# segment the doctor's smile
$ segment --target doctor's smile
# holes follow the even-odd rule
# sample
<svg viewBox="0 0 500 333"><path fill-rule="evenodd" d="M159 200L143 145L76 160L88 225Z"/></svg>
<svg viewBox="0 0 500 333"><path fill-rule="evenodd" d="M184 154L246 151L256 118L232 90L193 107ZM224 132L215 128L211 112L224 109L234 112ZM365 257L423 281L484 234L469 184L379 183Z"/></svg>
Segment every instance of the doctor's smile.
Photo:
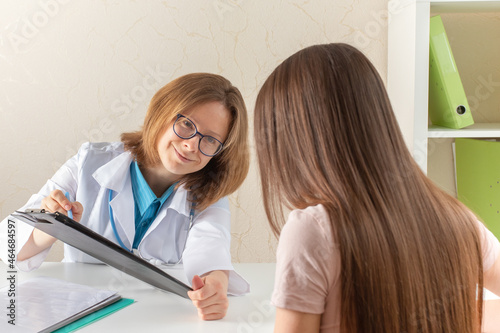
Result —
<svg viewBox="0 0 500 333"><path fill-rule="evenodd" d="M194 160L192 160L187 158L180 154L174 146L173 148L174 150L179 159L183 162L190 162Z"/></svg>

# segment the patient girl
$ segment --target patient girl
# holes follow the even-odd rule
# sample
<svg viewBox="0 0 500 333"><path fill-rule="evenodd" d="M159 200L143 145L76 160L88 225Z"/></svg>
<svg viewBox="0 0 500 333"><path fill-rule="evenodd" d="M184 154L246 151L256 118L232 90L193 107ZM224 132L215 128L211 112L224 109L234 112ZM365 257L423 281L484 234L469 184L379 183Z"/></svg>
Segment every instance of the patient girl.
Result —
<svg viewBox="0 0 500 333"><path fill-rule="evenodd" d="M427 332L479 332L482 318L482 286L500 295L500 243L462 204L439 189L423 174L407 150L382 81L374 67L366 57L353 47L343 44L313 45L293 55L276 68L264 84L257 98L255 109L255 136L266 212L275 235L280 235L275 286L272 301L277 308L275 328L277 332ZM292 209L287 221L283 221L283 206Z"/></svg>

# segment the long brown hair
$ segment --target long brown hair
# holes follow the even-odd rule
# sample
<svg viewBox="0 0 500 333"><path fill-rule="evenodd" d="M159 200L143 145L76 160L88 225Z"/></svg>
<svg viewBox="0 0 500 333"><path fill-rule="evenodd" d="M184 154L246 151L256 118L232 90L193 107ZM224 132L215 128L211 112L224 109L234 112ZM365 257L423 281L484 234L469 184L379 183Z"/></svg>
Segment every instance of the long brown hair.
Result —
<svg viewBox="0 0 500 333"><path fill-rule="evenodd" d="M142 129L138 131L122 134L121 139L125 146L125 149L130 151L140 165L151 166L160 163L157 147L158 140L168 126L172 126L174 120L176 116L200 104L216 101L224 105L231 115L231 122L228 136L225 142L222 152L212 158L204 168L196 172L183 176L178 185L183 185L192 192L191 199L196 201L197 209L202 210L213 203L237 190L244 180L248 172L249 166L248 135L248 120L246 107L240 91L232 85L230 81L219 75L206 73L192 73L180 77L163 86L153 97L149 105Z"/></svg>
<svg viewBox="0 0 500 333"><path fill-rule="evenodd" d="M294 54L277 67L261 88L256 101L254 127L265 209L273 230L278 237L284 223L283 206L293 209L301 209L321 203L327 210L340 247L341 265L341 332L480 332L483 282L481 248L475 219L462 204L435 186L421 171L412 158L404 142L382 81L373 65L360 51L346 44L313 45ZM476 283L479 295L476 302Z"/></svg>

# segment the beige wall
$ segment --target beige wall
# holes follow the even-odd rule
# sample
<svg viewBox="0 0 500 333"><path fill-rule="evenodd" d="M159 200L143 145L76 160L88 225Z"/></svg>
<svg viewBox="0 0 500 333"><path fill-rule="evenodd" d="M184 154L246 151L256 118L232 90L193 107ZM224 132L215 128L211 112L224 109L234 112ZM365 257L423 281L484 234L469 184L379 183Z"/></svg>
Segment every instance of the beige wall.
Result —
<svg viewBox="0 0 500 333"><path fill-rule="evenodd" d="M387 52L387 0L318 0L312 1L272 0L106 1L19 0L0 3L0 149L2 160L0 167L0 214L2 218L20 206L86 141L117 141L121 132L139 129L149 100L157 89L170 80L186 73L203 71L221 74L231 80L243 92L252 120L254 100L261 84L276 65L299 49L316 43L345 42L357 46L372 60L385 80ZM232 255L235 262L274 262L276 241L270 232L262 206L257 169L253 155L250 173L242 188L231 197L232 225ZM51 259L57 260L62 257L60 252L53 251Z"/></svg>

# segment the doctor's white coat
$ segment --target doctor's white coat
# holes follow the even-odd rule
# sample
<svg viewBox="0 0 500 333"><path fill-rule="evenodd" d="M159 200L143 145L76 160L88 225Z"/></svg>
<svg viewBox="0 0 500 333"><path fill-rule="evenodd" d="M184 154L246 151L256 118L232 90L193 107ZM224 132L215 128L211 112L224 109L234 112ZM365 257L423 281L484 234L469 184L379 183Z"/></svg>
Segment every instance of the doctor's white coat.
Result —
<svg viewBox="0 0 500 333"><path fill-rule="evenodd" d="M135 233L134 204L129 168L133 158L129 152L124 151L122 143L87 143L82 146L77 154L65 163L47 183L20 210L28 208L39 208L42 199L55 189L59 189L64 192L69 192L71 201L79 201L84 206L84 212L80 223L118 244L110 223L109 204L112 208L117 232L125 246L131 249ZM194 216L192 228L188 231L191 204L187 199L188 191L181 186L166 201L138 247L138 255L156 265L177 263L181 258L187 279L191 281L194 275L200 275L215 270L230 270L228 294L239 295L249 292L249 284L235 272L231 263L230 246L230 216L228 199L224 198ZM100 263L101 262L75 248L64 244L64 262ZM50 248L27 260L16 262L19 269L28 271L39 267L47 255ZM24 222L17 221L17 250L21 249L28 239L33 229ZM0 225L0 258L7 263L7 217ZM109 203L109 190L113 190L113 199Z"/></svg>

